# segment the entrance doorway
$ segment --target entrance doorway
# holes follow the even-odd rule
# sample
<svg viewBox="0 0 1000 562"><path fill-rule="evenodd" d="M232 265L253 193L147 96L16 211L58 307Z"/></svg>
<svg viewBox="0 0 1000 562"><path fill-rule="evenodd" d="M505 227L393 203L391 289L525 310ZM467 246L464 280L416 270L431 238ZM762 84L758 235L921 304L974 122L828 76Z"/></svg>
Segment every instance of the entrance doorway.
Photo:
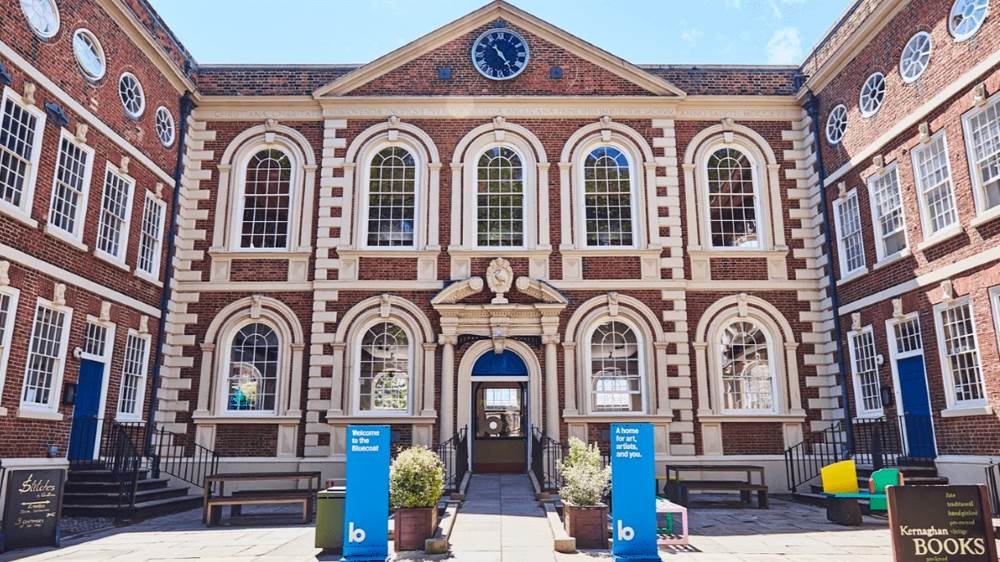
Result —
<svg viewBox="0 0 1000 562"><path fill-rule="evenodd" d="M501 353L487 352L477 360L472 373L472 472L490 472L523 473L527 470L528 447L528 415L527 368L519 356L511 351L507 350Z"/></svg>
<svg viewBox="0 0 1000 562"><path fill-rule="evenodd" d="M895 380L895 386L902 418L907 456L918 459L932 459L936 457L936 450L933 425L926 374L919 317L913 314L912 316L887 321L891 365Z"/></svg>
<svg viewBox="0 0 1000 562"><path fill-rule="evenodd" d="M94 459L95 444L100 431L99 418L105 367L103 363L88 359L81 359L72 421L68 457L70 461L87 461Z"/></svg>

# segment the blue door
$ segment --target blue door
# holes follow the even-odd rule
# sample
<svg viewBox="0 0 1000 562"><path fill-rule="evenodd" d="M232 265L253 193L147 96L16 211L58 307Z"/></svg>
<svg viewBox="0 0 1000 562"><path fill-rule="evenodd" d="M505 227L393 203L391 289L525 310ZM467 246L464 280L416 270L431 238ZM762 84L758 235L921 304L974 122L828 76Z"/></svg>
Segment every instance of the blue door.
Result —
<svg viewBox="0 0 1000 562"><path fill-rule="evenodd" d="M80 361L80 366L75 403L72 421L68 456L70 461L91 460L94 455L94 449L98 428L98 417L104 372L104 364L96 361L84 359Z"/></svg>
<svg viewBox="0 0 1000 562"><path fill-rule="evenodd" d="M936 455L932 426L932 422L923 357L919 355L897 360L897 368L901 392L903 416L906 430L909 457L933 459Z"/></svg>

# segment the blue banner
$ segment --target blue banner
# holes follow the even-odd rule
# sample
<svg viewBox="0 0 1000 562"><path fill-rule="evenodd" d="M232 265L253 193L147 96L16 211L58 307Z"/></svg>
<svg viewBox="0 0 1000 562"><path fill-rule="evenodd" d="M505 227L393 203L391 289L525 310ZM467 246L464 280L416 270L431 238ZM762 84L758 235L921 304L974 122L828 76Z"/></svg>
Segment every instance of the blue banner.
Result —
<svg viewBox="0 0 1000 562"><path fill-rule="evenodd" d="M612 554L615 561L659 561L657 541L655 483L655 454L652 425L648 423L611 424L612 508Z"/></svg>
<svg viewBox="0 0 1000 562"><path fill-rule="evenodd" d="M345 507L343 555L342 560L350 562L384 562L388 556L388 521L390 450L390 426L374 426L352 425L347 428L346 480L347 488Z"/></svg>

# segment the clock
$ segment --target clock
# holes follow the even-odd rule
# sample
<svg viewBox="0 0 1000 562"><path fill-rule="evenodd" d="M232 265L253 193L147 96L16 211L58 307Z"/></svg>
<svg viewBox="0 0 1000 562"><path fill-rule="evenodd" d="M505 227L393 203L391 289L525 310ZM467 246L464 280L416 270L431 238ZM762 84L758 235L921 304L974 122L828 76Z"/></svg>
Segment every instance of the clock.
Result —
<svg viewBox="0 0 1000 562"><path fill-rule="evenodd" d="M530 57L530 52L527 43L521 35L505 27L489 29L481 34L473 43L471 53L472 62L479 73L488 78L495 80L506 80L516 77L525 69Z"/></svg>

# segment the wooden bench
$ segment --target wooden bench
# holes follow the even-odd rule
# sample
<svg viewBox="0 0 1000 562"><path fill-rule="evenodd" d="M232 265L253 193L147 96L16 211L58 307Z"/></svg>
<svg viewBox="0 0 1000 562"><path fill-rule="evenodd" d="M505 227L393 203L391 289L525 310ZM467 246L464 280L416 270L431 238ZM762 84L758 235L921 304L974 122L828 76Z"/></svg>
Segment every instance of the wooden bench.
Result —
<svg viewBox="0 0 1000 562"><path fill-rule="evenodd" d="M768 488L765 483L763 467L751 465L667 465L666 490L667 497L682 505L689 504L689 490L726 492L731 491L739 491L742 504L752 504L752 495L756 493L758 508L765 509L769 507ZM681 472L716 472L745 473L745 479L681 479ZM755 484L752 474L758 474L760 482Z"/></svg>
<svg viewBox="0 0 1000 562"><path fill-rule="evenodd" d="M262 472L258 473L237 473L219 474L206 477L203 513L203 522L210 526L218 524L221 518L223 506L230 506L231 517L240 515L244 505L300 504L302 508L302 523L308 523L312 520L313 507L321 476L320 472ZM294 481L297 486L299 481L308 481L308 488L245 490L235 491L229 495L224 495L225 482L248 482L250 481Z"/></svg>

